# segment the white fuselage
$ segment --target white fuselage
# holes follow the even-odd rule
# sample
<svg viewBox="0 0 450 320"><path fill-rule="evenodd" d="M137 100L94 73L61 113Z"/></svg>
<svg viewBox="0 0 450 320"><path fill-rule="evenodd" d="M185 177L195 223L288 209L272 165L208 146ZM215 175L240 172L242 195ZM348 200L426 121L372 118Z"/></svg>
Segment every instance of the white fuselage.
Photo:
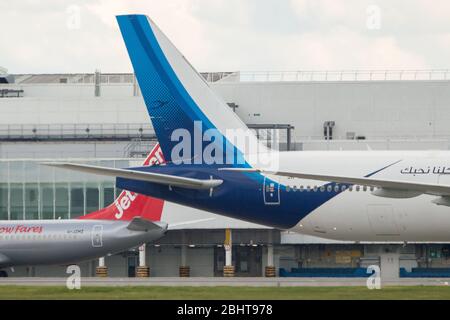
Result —
<svg viewBox="0 0 450 320"><path fill-rule="evenodd" d="M300 221L291 231L333 239L356 241L450 241L450 207L437 205L431 202L440 196L423 194L416 197L400 199L374 196L369 188L360 188L353 186L352 190L347 190L325 202ZM326 175L363 177L387 166L390 166L370 177L382 179L450 185L450 151L326 151L308 152L280 152L279 171L311 173ZM275 176L271 175L272 179L278 180L282 184L292 187L291 192L328 192L319 188L325 182ZM300 191L302 185L305 190L310 185L311 191ZM283 201L282 193L279 201ZM314 191L314 185L319 187Z"/></svg>

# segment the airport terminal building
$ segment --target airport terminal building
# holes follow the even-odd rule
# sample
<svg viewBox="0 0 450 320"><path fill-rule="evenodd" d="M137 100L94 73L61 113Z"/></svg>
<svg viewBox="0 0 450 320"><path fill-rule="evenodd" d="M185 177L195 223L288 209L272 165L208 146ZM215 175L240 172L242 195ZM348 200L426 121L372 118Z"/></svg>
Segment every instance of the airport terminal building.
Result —
<svg viewBox="0 0 450 320"><path fill-rule="evenodd" d="M120 192L111 178L73 172L39 165L48 160L73 161L120 168L138 165L157 142L134 74L106 74L98 71L91 74L0 74L0 220L45 219L63 219L79 217L111 203ZM405 70L401 71L221 72L201 74L209 84L262 140L270 144L275 136L281 150L418 150L433 149L448 150L450 145L450 70ZM220 216L166 202L165 208L170 214L169 224L177 225L162 239L147 245L146 263L150 268L151 276L179 276L181 266L189 266L189 276L222 276L225 259L224 240L231 233L235 276L264 276L267 264L274 264L277 274L289 274L290 270L312 272L316 269L322 272L379 264L383 259L394 256L399 266L409 272L413 268L450 268L450 243L358 243L337 241L297 234ZM140 250L134 249L104 258L110 276L135 276ZM66 272L62 266L17 267L10 276L61 276ZM95 275L96 260L80 264L84 276Z"/></svg>

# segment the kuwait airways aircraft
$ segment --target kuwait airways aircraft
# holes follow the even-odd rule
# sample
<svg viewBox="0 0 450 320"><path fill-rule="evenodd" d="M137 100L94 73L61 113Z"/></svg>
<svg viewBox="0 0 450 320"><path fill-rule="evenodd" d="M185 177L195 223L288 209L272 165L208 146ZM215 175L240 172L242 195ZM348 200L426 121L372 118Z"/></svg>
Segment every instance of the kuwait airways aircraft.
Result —
<svg viewBox="0 0 450 320"><path fill-rule="evenodd" d="M118 252L146 243L156 240L163 236L167 230L167 224L160 221L163 208L164 201L124 190L112 204L107 207L74 220L38 220L16 221L0 221L0 268L23 265L35 265L68 264L92 259ZM144 167L164 162L161 150L157 144L143 163ZM6 272L2 270L1 275L5 276Z"/></svg>
<svg viewBox="0 0 450 320"><path fill-rule="evenodd" d="M222 100L211 90L209 86L155 24L152 20L143 15L125 15L117 17L119 25L153 125L168 165L119 169L63 163L54 164L61 167L117 177L116 185L121 188L203 210L282 229L334 239L358 241L450 241L450 151L370 151L278 152L265 148Z"/></svg>

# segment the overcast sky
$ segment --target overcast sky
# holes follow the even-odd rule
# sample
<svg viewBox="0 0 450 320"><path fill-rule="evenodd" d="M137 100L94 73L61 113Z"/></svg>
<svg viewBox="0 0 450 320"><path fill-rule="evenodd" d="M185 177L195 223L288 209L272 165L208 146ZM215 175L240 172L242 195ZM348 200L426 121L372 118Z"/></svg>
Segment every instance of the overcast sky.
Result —
<svg viewBox="0 0 450 320"><path fill-rule="evenodd" d="M11 73L92 72L96 69L106 72L131 72L131 66L114 15L128 13L143 13L149 15L199 71L227 71L378 69L415 69L450 68L450 1L446 0L341 0L166 0L162 1L126 0L4 0L0 2L0 66L6 67Z"/></svg>

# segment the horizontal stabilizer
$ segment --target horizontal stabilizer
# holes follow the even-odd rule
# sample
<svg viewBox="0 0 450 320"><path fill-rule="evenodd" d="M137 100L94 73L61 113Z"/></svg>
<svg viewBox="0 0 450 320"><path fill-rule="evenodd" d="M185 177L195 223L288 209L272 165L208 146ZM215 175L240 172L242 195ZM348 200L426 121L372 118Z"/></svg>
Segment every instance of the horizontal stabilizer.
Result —
<svg viewBox="0 0 450 320"><path fill-rule="evenodd" d="M1 253L0 254L0 267L7 265L10 261L10 259L5 255Z"/></svg>
<svg viewBox="0 0 450 320"><path fill-rule="evenodd" d="M215 218L206 218L202 219L192 220L180 222L175 223L171 223L169 227L169 229L177 228L181 226L190 225L188 224L193 224L210 221L217 219Z"/></svg>
<svg viewBox="0 0 450 320"><path fill-rule="evenodd" d="M41 163L44 165L60 168L95 174L144 181L171 186L192 189L210 189L218 186L222 184L223 180L217 179L197 179L170 175L157 173L153 173L127 169L122 169L101 167L97 166L68 163L48 162L50 163Z"/></svg>
<svg viewBox="0 0 450 320"><path fill-rule="evenodd" d="M166 230L167 228L167 224L161 223L156 223L146 219L140 217L136 217L128 224L127 229L134 231L143 231L147 232L153 230L159 230L157 229Z"/></svg>

